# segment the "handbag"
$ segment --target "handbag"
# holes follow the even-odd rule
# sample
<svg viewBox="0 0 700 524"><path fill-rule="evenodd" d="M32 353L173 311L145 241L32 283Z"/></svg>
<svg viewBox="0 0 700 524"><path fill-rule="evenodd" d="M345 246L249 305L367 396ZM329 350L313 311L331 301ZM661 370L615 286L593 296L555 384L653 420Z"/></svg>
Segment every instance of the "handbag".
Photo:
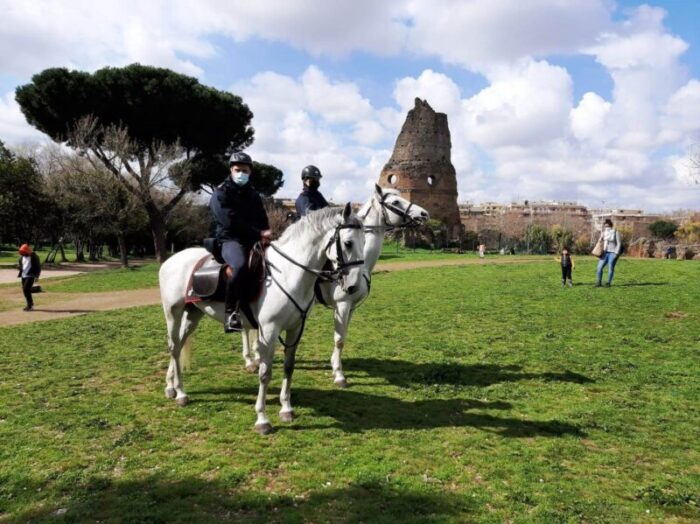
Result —
<svg viewBox="0 0 700 524"><path fill-rule="evenodd" d="M592 256L600 257L603 253L603 239L602 234L591 252Z"/></svg>

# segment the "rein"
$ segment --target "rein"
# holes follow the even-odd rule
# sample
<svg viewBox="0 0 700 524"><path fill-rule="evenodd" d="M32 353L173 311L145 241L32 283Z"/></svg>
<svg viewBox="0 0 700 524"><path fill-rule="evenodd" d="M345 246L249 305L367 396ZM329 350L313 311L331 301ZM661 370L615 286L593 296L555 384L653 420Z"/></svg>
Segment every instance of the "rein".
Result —
<svg viewBox="0 0 700 524"><path fill-rule="evenodd" d="M338 267L333 270L316 270L298 262L289 256L272 243L270 245L275 251L292 264L314 275L319 279L334 282L340 280L350 266L364 265L364 260L352 261L345 261L340 243L340 230L345 229L360 229L364 226L351 224L343 224L336 227L334 234L329 241L324 249L325 253L335 241L338 263ZM286 290L269 269L270 268L280 272L282 271L274 265L264 256L265 272L266 276L270 278L293 304L300 314L301 318L301 328L298 335L293 343L289 344L279 336L278 341L287 349L296 346L299 342L303 334L307 317L310 310L314 302L315 298L314 296L306 308L302 308L290 293Z"/></svg>

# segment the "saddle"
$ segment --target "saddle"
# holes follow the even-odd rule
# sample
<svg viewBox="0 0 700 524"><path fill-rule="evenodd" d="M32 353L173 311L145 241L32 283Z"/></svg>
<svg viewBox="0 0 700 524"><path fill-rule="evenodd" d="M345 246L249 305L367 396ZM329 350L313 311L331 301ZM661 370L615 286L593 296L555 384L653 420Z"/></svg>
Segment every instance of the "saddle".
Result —
<svg viewBox="0 0 700 524"><path fill-rule="evenodd" d="M193 303L205 300L212 301L224 301L225 297L227 280L232 277L232 268L223 261L218 243L208 242L214 239L205 239L204 246L210 252L198 260L194 266L189 278L185 293L185 304ZM242 286L242 296L238 298L242 304L246 304L257 299L262 290L262 286L265 280L264 261L264 251L256 246L251 250L248 262L249 278Z"/></svg>

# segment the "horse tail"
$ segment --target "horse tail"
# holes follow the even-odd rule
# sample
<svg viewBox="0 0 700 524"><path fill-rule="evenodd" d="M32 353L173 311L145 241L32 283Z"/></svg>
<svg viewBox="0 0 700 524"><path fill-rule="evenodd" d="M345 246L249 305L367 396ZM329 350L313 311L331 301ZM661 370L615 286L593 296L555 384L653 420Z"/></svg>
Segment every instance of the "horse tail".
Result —
<svg viewBox="0 0 700 524"><path fill-rule="evenodd" d="M186 339L181 350L180 359L180 363L182 371L186 371L190 370L191 366L192 348L192 337L190 334Z"/></svg>

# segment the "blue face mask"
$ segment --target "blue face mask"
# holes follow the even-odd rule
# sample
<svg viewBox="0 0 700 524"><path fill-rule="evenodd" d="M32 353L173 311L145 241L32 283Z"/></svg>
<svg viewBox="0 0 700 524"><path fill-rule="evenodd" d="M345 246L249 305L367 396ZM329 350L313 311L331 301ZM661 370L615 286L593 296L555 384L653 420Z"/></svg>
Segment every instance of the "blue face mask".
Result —
<svg viewBox="0 0 700 524"><path fill-rule="evenodd" d="M235 172L232 174L232 178L235 184L242 186L248 183L249 179L249 175L248 173L240 172Z"/></svg>

